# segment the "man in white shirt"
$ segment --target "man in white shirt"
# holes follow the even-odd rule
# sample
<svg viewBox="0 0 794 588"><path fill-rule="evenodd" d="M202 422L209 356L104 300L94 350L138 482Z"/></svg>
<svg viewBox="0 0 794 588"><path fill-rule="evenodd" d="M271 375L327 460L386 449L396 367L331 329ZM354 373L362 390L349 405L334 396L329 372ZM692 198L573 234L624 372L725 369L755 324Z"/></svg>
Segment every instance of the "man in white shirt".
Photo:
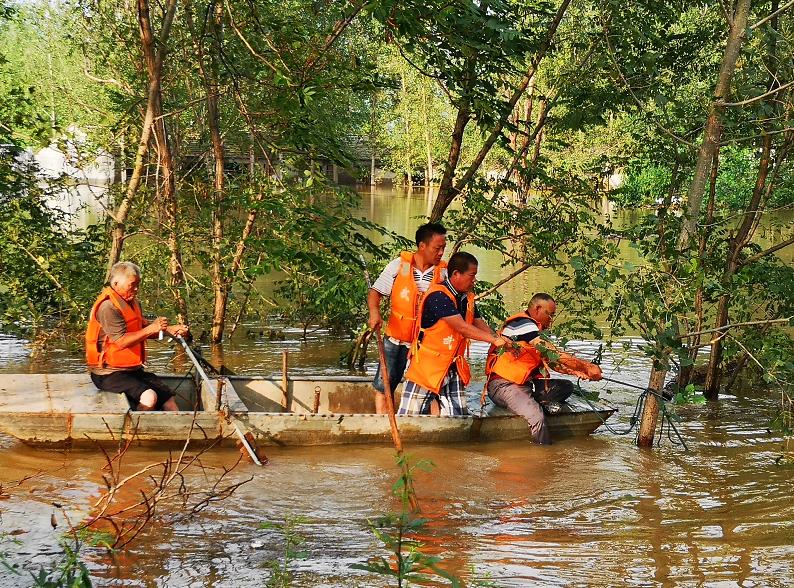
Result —
<svg viewBox="0 0 794 588"><path fill-rule="evenodd" d="M383 324L380 306L383 297L389 297L391 310L386 329L386 337L384 341L385 362L388 370L392 394L401 380L406 368L410 347L418 331L417 316L422 297L432 283L442 283L446 278L446 264L441 261L446 244L446 229L438 223L427 223L417 229L415 237L417 248L415 252L404 252L388 264L368 292L369 328L374 331L381 328ZM375 390L375 406L377 414L385 414L387 405L384 393L384 384L379 363L373 383Z"/></svg>

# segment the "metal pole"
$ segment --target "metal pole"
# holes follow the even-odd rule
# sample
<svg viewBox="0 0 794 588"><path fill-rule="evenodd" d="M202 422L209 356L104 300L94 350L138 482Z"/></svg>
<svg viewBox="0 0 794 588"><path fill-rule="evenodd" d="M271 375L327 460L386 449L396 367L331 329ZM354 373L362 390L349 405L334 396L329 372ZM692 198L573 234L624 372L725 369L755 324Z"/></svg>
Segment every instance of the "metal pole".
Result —
<svg viewBox="0 0 794 588"><path fill-rule="evenodd" d="M191 360L200 377L208 387L210 391L213 389L212 381L209 378L185 340L180 336L174 337L182 346L188 356ZM240 428L236 418L232 423L238 436L253 462L257 465L262 466L262 464Z"/></svg>

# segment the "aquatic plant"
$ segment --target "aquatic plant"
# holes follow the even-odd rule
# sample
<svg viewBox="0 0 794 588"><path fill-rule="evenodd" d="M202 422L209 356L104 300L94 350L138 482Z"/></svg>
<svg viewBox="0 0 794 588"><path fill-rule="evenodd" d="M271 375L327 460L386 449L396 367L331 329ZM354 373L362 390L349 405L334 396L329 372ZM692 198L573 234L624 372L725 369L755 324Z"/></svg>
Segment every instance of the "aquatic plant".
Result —
<svg viewBox="0 0 794 588"><path fill-rule="evenodd" d="M40 566L37 573L29 572L34 586L38 588L90 588L92 584L89 571L81 556L81 550L84 543L93 540L90 535L76 533L70 528L61 538L58 542L64 552L59 558L45 566ZM23 543L14 537L14 533L5 533L0 533L0 566L15 576L24 577L23 571L18 563L12 563L12 555L5 546L10 543L17 547L21 547Z"/></svg>
<svg viewBox="0 0 794 588"><path fill-rule="evenodd" d="M284 549L280 560L268 560L265 565L272 571L265 585L269 588L286 588L290 586L293 578L290 569L291 562L296 559L302 559L306 557L305 553L296 549L305 542L305 537L297 531L298 527L306 522L306 517L287 515L283 523L267 522L260 524L259 529L275 530L283 534L284 544Z"/></svg>
<svg viewBox="0 0 794 588"><path fill-rule="evenodd" d="M431 576L448 580L453 587L463 586L462 580L438 566L442 558L424 553L422 549L426 544L412 537L424 528L429 519L418 517L418 511L412 507L416 500L413 474L417 469L429 472L435 466L428 460L411 461L411 456L397 454L396 461L402 473L392 486L392 493L401 500L401 510L396 513L387 513L368 521L368 526L375 536L391 554L389 557L379 556L371 557L366 563L354 564L350 567L371 572L387 578L394 578L398 587L408 586L412 583L423 583L433 580Z"/></svg>
<svg viewBox="0 0 794 588"><path fill-rule="evenodd" d="M695 385L690 383L684 388L676 393L673 398L673 402L677 405L700 404L705 404L706 398L696 390Z"/></svg>
<svg viewBox="0 0 794 588"><path fill-rule="evenodd" d="M82 543L75 533L69 537L64 536L60 543L64 552L60 560L52 568L41 567L37 575L31 574L36 588L91 588L93 585L90 578L90 572L80 556Z"/></svg>

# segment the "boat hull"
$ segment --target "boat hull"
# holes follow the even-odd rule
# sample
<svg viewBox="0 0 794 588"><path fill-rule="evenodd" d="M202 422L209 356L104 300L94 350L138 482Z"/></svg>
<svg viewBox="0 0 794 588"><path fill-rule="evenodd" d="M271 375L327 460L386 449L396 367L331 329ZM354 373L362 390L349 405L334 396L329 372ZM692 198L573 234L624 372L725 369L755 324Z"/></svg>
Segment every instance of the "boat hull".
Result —
<svg viewBox="0 0 794 588"><path fill-rule="evenodd" d="M213 381L213 389L173 376L164 378L176 391L181 408L194 407L174 413L130 411L123 396L97 391L85 375L61 374L14 374L4 376L0 389L0 431L32 445L57 447L120 443L131 439L137 444L183 443L188 439L197 444L233 444L236 425L254 435L258 444L284 446L367 444L390 444L392 440L388 416L372 414L373 395L369 379L354 377L291 378L288 382L273 378L233 377ZM520 417L497 410L486 414L461 417L397 416L402 441L407 444L422 444L528 440L530 435L527 423ZM553 438L588 435L596 430L615 410L600 406L595 410L577 400L565 405L562 412L547 416L547 424Z"/></svg>

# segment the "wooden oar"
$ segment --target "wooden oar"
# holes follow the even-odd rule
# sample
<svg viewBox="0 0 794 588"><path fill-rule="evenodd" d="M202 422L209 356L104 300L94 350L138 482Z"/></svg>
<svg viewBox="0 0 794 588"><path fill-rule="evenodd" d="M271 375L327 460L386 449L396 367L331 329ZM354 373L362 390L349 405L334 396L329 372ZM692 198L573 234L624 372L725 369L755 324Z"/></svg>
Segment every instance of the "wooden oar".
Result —
<svg viewBox="0 0 794 588"><path fill-rule="evenodd" d="M375 332L378 347L380 368L384 385L384 393L386 397L386 402L391 431L394 444L398 454L402 454L402 447L401 438L396 420L393 394L390 383L388 368L386 364L383 337L379 328ZM369 290L372 286L366 263L362 255L360 258L365 279Z"/></svg>
<svg viewBox="0 0 794 588"><path fill-rule="evenodd" d="M402 471L403 482L408 490L412 483L408 466L403 456L403 448L395 414L395 410L388 370L386 363L383 338L379 328L375 333L378 346L380 368L384 386L384 393L386 397L386 403L391 432L394 445L398 456ZM407 495L409 504L413 512L420 512L418 500L415 491L411 490Z"/></svg>
<svg viewBox="0 0 794 588"><path fill-rule="evenodd" d="M382 335L379 328L375 333L378 347L380 367L384 387L384 391L393 442L398 453L402 454L403 449L402 447L401 438L396 420L393 393L391 387L387 365L385 359L385 350Z"/></svg>
<svg viewBox="0 0 794 588"><path fill-rule="evenodd" d="M195 367L199 375L210 390L214 389L211 381L193 352L181 335L174 338L180 343ZM253 462L257 465L261 466L263 465L257 456L255 448L252 447L242 430L236 418L232 423L239 438L243 446L246 450Z"/></svg>
<svg viewBox="0 0 794 588"><path fill-rule="evenodd" d="M403 448L395 414L395 410L393 396L393 392L391 388L388 368L386 363L383 339L380 329L376 329L375 333L378 347L380 368L383 381L388 415L393 442L398 456L402 472L403 482L407 491L410 485L412 489L412 483L408 466L403 456ZM419 506L415 491L411 490L407 494L410 507L415 512L419 512ZM361 258L363 271L368 288L371 288L371 283L365 260Z"/></svg>

